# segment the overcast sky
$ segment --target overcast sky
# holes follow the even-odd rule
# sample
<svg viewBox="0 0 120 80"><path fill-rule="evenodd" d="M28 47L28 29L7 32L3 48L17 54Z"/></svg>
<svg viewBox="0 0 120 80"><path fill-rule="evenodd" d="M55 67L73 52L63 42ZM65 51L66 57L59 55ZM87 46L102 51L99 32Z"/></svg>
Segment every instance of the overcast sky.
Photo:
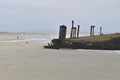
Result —
<svg viewBox="0 0 120 80"><path fill-rule="evenodd" d="M99 27L102 26L104 32L120 32L120 0L0 0L0 32L54 32L58 30L60 25L65 24L67 27L68 25L68 31L70 31L71 25L71 20L73 20L75 21L75 25L76 27L79 23L81 26L81 31L84 32L89 32L89 29L91 25L95 25L96 32L100 31L99 30Z"/></svg>

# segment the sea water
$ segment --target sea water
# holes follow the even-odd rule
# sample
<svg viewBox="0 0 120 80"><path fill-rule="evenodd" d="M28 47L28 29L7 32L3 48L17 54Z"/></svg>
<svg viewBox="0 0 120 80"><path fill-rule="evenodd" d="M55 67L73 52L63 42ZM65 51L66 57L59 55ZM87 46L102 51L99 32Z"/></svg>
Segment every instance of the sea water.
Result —
<svg viewBox="0 0 120 80"><path fill-rule="evenodd" d="M29 42L27 43L33 42L46 43L50 43L52 39L58 38L58 34L53 33L51 34L46 33L48 34L39 34L41 33L37 34L37 37L36 34L29 34L29 33L26 35L32 35L32 37L23 37L25 36L18 38L20 39L15 38L11 39L7 39L6 41L6 39L0 40L0 42L14 42L12 43L17 42ZM98 53L102 54L100 53L113 54L111 53L116 54L120 54L120 50L92 50L80 49L76 50L78 51L82 51L86 53L87 51L87 53L91 52L93 53L97 53L100 54ZM88 36L88 34L82 34L79 36ZM67 36L68 39L70 35L69 34L65 35ZM9 37L11 37L10 35ZM23 34L22 33L22 35L23 35ZM38 35L39 35L39 36L38 37Z"/></svg>
<svg viewBox="0 0 120 80"><path fill-rule="evenodd" d="M6 36L5 34L5 36L10 38L2 39L1 38L0 42L38 42L45 43L49 43L52 39L57 38L57 34L45 34L41 33L43 34L37 33L38 34L33 34L29 33L31 34L27 33L27 37L26 34L21 33L20 35L19 33L19 37L17 40L18 35L17 38L16 35L12 34L14 35L11 34L8 36L9 35ZM14 37L12 36L16 36ZM11 39L11 37L12 37L12 38Z"/></svg>
<svg viewBox="0 0 120 80"><path fill-rule="evenodd" d="M32 35L32 37L26 37L26 36L23 36L23 35L26 35L26 34L23 34L23 33L19 34L20 36L19 39L17 39L18 36L16 37L15 33L14 35L10 34L9 37L12 37L12 39L10 38L10 39L8 38L7 39L2 39L2 40L0 40L0 42L42 42L42 43L50 43L52 39L58 38L58 34L55 33L50 33L50 34L46 33L44 34L42 33L42 34L41 33L38 33L38 34L31 34L31 33L29 34L29 33L27 33L27 36L31 36ZM66 35L67 38L69 38L70 35L69 34ZM86 36L86 34L81 34L81 36ZM13 36L15 36L14 39ZM22 37L21 37L22 34ZM36 35L38 35L36 36ZM16 37L16 38L15 37Z"/></svg>

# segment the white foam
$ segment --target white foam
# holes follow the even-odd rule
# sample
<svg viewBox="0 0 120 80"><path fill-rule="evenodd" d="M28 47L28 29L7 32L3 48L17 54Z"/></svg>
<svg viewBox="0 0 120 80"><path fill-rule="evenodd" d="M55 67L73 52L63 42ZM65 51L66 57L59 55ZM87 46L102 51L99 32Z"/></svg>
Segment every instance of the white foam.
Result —
<svg viewBox="0 0 120 80"><path fill-rule="evenodd" d="M111 51L118 54L120 54L120 50L114 50L116 51Z"/></svg>
<svg viewBox="0 0 120 80"><path fill-rule="evenodd" d="M48 38L30 38L28 39L24 39L12 40L4 40L0 41L1 42L44 42L45 43L50 42L50 39Z"/></svg>
<svg viewBox="0 0 120 80"><path fill-rule="evenodd" d="M11 39L7 38L9 39L4 39L0 40L0 42L38 42L47 43L51 42L52 39L57 38L58 38L58 34L46 34L46 36L43 35L45 34L41 34L40 33L41 37L39 35L39 38L34 36L36 36L37 35L33 36L34 38L26 38L26 36L22 36L21 38L21 35L19 39L14 39L16 38ZM70 36L70 34L67 34L66 37L69 38ZM81 34L80 36L87 36L85 34ZM9 37L11 37L15 36L11 34ZM11 36L11 35L12 35L13 36Z"/></svg>

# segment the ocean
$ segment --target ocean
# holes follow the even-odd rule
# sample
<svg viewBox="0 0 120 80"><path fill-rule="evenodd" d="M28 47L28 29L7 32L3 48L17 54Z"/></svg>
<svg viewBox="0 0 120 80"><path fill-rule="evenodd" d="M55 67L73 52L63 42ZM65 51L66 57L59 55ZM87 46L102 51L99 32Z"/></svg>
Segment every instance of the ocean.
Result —
<svg viewBox="0 0 120 80"><path fill-rule="evenodd" d="M3 33L5 34L0 34L0 42L36 42L47 43L51 42L52 39L57 38L58 38L58 34L56 33L50 33L52 34L46 33ZM81 34L81 36L87 36L87 34ZM68 39L70 35L68 34L66 36ZM17 38L18 36L19 38L20 39Z"/></svg>
<svg viewBox="0 0 120 80"><path fill-rule="evenodd" d="M4 42L9 42L13 43L18 42L33 43L44 43L42 44L50 43L52 39L57 38L58 38L58 34L56 33L47 34L49 33L3 33L5 34L0 34L0 42L6 43ZM118 50L91 50L79 49L76 51L84 51L86 53L87 52L100 53L100 54L105 52L106 53L110 54L108 53L113 54L120 54L120 51ZM84 34L80 34L80 36L88 36L88 33L82 33ZM70 35L68 34L66 36L68 39ZM19 36L19 39L17 39L17 36Z"/></svg>

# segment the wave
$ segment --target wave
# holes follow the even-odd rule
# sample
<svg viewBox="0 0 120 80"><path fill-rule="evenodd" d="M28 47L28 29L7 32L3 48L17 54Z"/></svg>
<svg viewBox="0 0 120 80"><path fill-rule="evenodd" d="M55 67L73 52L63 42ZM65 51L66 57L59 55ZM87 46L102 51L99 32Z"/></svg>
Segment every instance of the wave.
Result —
<svg viewBox="0 0 120 80"><path fill-rule="evenodd" d="M46 43L51 41L51 39L43 38L31 38L29 39L24 39L12 40L4 40L0 41L1 42L39 42Z"/></svg>
<svg viewBox="0 0 120 80"><path fill-rule="evenodd" d="M51 42L52 39L58 38L58 34L53 33L55 34L12 34L8 33L10 34L6 34L2 35L5 36L1 38L0 41L1 42L38 42L47 43ZM69 38L70 36L70 34L66 34L66 37ZM83 34L82 34L79 36L87 36ZM16 35L19 36L19 39L16 38Z"/></svg>
<svg viewBox="0 0 120 80"><path fill-rule="evenodd" d="M119 54L120 54L120 50L115 50L112 52Z"/></svg>

